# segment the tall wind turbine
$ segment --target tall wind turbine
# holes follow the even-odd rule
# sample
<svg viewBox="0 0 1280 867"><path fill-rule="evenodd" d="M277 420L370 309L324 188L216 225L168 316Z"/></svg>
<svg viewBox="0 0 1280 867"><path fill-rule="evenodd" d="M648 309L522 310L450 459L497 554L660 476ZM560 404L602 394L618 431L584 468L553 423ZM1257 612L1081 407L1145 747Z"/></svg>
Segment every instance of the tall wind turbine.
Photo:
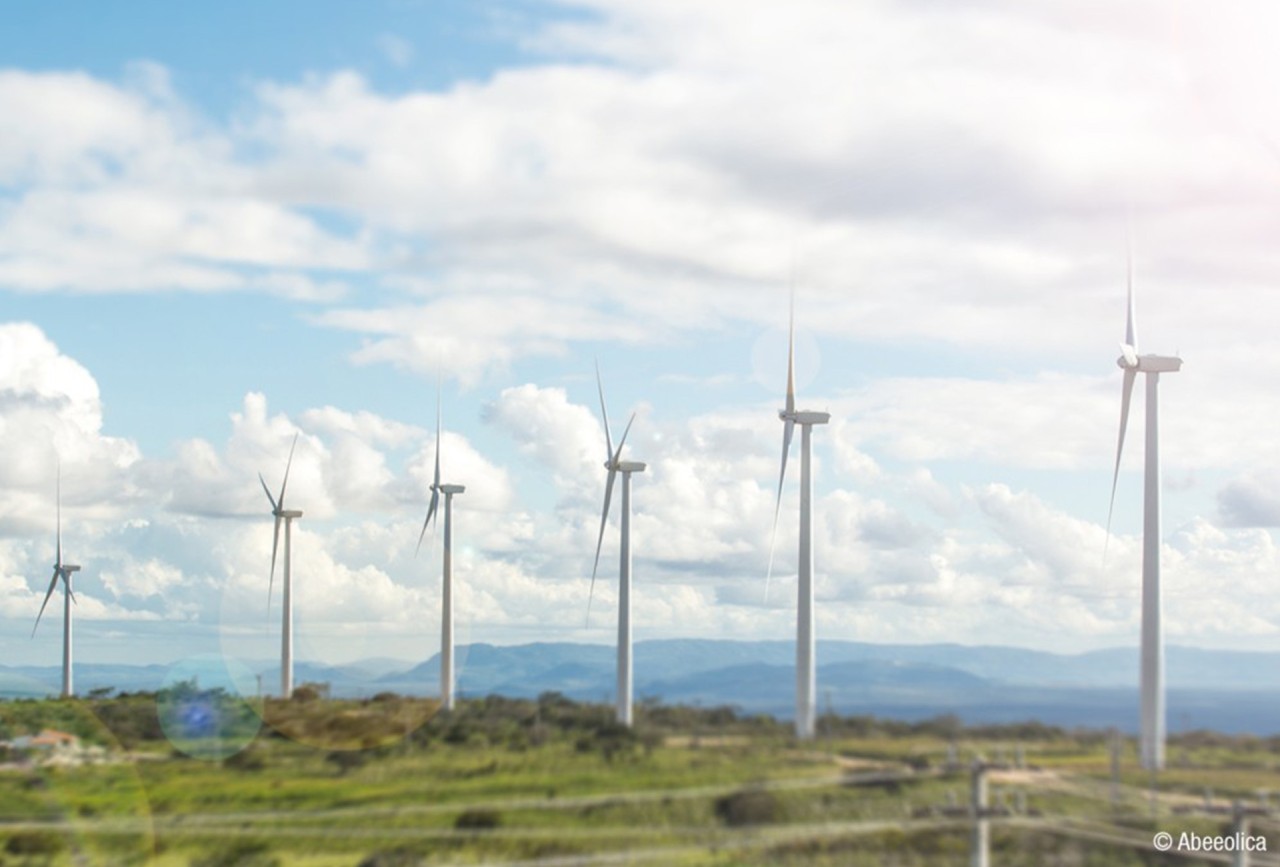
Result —
<svg viewBox="0 0 1280 867"><path fill-rule="evenodd" d="M67 699L73 695L72 654L72 604L75 600L71 585L71 575L82 568L77 564L63 563L60 528L60 468L57 481L56 508L57 521L56 538L56 557L51 581L37 617L32 634L33 639L40 620L60 577L64 586L64 633L63 638L62 697Z"/></svg>
<svg viewBox="0 0 1280 867"><path fill-rule="evenodd" d="M612 442L599 367L597 363L597 382L606 437L606 460L604 464L607 474L604 502L587 608L588 622L603 538L610 508L612 491L617 475L622 473L620 566L617 645L616 712L618 722L630 727L633 721L632 692L631 565L630 532L631 503L630 499L631 473L645 471L646 463L636 461L622 461L620 456L635 416L633 412L615 451Z"/></svg>
<svg viewBox="0 0 1280 867"><path fill-rule="evenodd" d="M1141 699L1140 727L1140 758L1143 769L1162 770L1165 756L1164 653L1161 619L1160 568L1161 524L1160 519L1160 472L1158 448L1158 387L1161 373L1178 372L1183 362L1177 356L1138 355L1136 334L1132 277L1132 262L1129 266L1127 323L1125 337L1117 363L1123 371L1122 401L1115 467L1107 526L1108 538L1133 387L1139 372L1146 374L1146 415L1145 450L1140 693Z"/></svg>
<svg viewBox="0 0 1280 867"><path fill-rule="evenodd" d="M453 627L452 560L452 496L465 492L465 486L457 484L442 484L440 455L441 423L439 388L437 394L437 424L433 481L428 511L419 537L417 551L421 546L427 528L437 513L440 495L444 493L444 531L442 593L442 614L440 668L440 684L442 705L445 710L453 710L455 705L454 636Z"/></svg>
<svg viewBox="0 0 1280 867"><path fill-rule="evenodd" d="M283 592L281 671L281 697L287 699L293 695L293 628L291 582L291 525L293 520L302 516L302 511L285 509L285 496L290 469L298 435L295 432L278 498L273 498L264 478L259 472L260 481L272 508L272 514L275 518L268 604L269 609L274 577L274 571L280 539L280 529L283 521L285 535L283 570Z"/></svg>
<svg viewBox="0 0 1280 867"><path fill-rule="evenodd" d="M766 598L771 575L782 492L790 446L796 425L801 426L801 477L796 660L796 701L795 732L798 739L812 739L815 732L816 706L816 665L815 661L812 522L811 445L812 426L829 423L830 413L796 410L794 374L794 289L791 296L789 332L787 383L784 408L777 413L784 424L784 431L779 478L766 584Z"/></svg>

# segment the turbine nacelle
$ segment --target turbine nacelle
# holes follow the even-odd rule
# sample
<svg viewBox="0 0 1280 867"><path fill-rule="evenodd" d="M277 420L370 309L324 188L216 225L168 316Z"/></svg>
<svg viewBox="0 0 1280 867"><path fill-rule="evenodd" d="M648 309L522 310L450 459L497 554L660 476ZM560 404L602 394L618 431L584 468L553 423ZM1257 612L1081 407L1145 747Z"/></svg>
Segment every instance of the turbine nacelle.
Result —
<svg viewBox="0 0 1280 867"><path fill-rule="evenodd" d="M1132 360L1123 355L1117 359L1117 364L1121 369L1130 370L1146 373L1163 373L1176 372L1180 370L1183 362L1181 358L1174 356L1149 355L1135 355Z"/></svg>
<svg viewBox="0 0 1280 867"><path fill-rule="evenodd" d="M645 471L647 464L643 462L618 460L605 462L603 465L607 470L626 473L639 472Z"/></svg>
<svg viewBox="0 0 1280 867"><path fill-rule="evenodd" d="M464 493L466 489L465 485L447 484L436 484L432 485L432 489L444 494L451 495Z"/></svg>
<svg viewBox="0 0 1280 867"><path fill-rule="evenodd" d="M805 425L824 424L829 423L831 417L830 413L815 411L794 411L780 410L778 416L783 422L790 421L796 424Z"/></svg>
<svg viewBox="0 0 1280 867"><path fill-rule="evenodd" d="M301 518L304 513L300 510L289 509L291 510L281 510L274 513L278 518L293 519Z"/></svg>
<svg viewBox="0 0 1280 867"><path fill-rule="evenodd" d="M54 567L64 574L64 577L70 574L81 570L81 566L73 564L65 564Z"/></svg>

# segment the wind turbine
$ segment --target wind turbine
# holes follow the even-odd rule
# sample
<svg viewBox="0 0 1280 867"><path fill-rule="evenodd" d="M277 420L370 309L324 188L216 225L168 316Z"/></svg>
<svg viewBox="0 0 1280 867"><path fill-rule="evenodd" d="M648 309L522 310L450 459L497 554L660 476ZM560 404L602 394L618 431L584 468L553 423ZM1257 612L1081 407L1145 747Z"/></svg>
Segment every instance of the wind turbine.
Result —
<svg viewBox="0 0 1280 867"><path fill-rule="evenodd" d="M796 410L794 374L794 289L791 295L789 332L787 382L784 408L777 415L785 423L778 485L765 593L767 597L771 576L782 492L790 446L796 425L801 426L801 477L796 660L796 706L795 731L798 738L804 740L812 739L815 732L816 704L816 672L815 661L812 522L811 441L812 426L829 423L830 413Z"/></svg>
<svg viewBox="0 0 1280 867"><path fill-rule="evenodd" d="M67 699L73 695L72 655L72 604L75 600L71 585L71 575L81 569L80 565L63 563L60 527L60 467L57 478L56 511L56 557L51 581L37 617L32 634L33 639L40 620L59 579L62 579L64 587L64 633L63 638L62 697Z"/></svg>
<svg viewBox="0 0 1280 867"><path fill-rule="evenodd" d="M631 566L630 527L631 504L630 499L631 473L645 471L646 463L636 461L622 461L620 456L635 416L633 412L615 451L612 442L599 367L597 363L597 382L606 437L606 460L604 465L608 472L600 527L589 593L587 612L588 623L604 532L610 509L612 491L617 475L622 473L620 566L617 645L616 710L618 723L631 727L633 721L632 692Z"/></svg>
<svg viewBox="0 0 1280 867"><path fill-rule="evenodd" d="M269 610L282 521L285 529L285 539L283 569L283 592L281 670L281 697L287 699L293 695L293 629L291 583L291 525L293 520L302 516L302 511L285 509L285 496L290 469L298 436L295 432L278 498L273 498L264 478L259 472L260 481L272 508L272 514L275 518L271 570L269 581L268 612Z"/></svg>
<svg viewBox="0 0 1280 867"><path fill-rule="evenodd" d="M457 484L442 484L440 455L441 423L440 396L438 387L437 396L437 425L433 482L430 488L432 493L427 514L419 537L417 551L420 548L428 526L437 514L440 494L444 494L444 540L443 555L441 651L440 658L440 684L442 705L445 710L452 711L455 705L454 689L455 685L452 576L452 496L465 492L465 486Z"/></svg>
<svg viewBox="0 0 1280 867"><path fill-rule="evenodd" d="M1160 569L1160 472L1158 448L1158 387L1161 373L1172 373L1180 370L1183 360L1175 356L1138 355L1136 334L1132 277L1132 264L1130 260L1128 271L1128 305L1125 337L1117 363L1124 373L1118 443L1107 527L1108 539L1133 387L1139 373L1146 373L1146 399L1144 501L1140 694L1140 758L1143 769L1158 770L1164 767L1165 739L1164 650L1161 620Z"/></svg>

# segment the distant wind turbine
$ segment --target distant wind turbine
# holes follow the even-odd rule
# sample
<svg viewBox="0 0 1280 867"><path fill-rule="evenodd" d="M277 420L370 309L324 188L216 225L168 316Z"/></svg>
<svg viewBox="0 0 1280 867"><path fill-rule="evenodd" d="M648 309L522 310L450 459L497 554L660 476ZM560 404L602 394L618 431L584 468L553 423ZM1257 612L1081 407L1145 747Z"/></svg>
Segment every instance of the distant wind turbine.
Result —
<svg viewBox="0 0 1280 867"><path fill-rule="evenodd" d="M618 473L622 473L620 567L618 614L616 706L617 721L629 727L633 723L632 688L631 570L630 527L631 504L630 499L631 473L645 471L646 463L621 460L622 449L635 417L633 412L615 451L612 442L599 367L597 363L597 383L606 437L606 459L604 466L608 470L604 501L587 607L588 622L605 528L610 510L612 490Z"/></svg>
<svg viewBox="0 0 1280 867"><path fill-rule="evenodd" d="M812 522L811 447L812 426L829 423L830 413L796 410L794 371L794 288L791 294L787 380L785 406L778 414L784 425L784 432L778 485L766 583L766 599L772 570L781 499L788 457L795 426L799 425L802 431L797 626L796 667L796 706L795 733L799 739L812 739L815 732L816 704L816 665L815 661Z"/></svg>
<svg viewBox="0 0 1280 867"><path fill-rule="evenodd" d="M433 480L428 511L421 530L416 551L420 549L428 526L436 516L439 502L440 494L444 494L444 530L442 596L442 614L440 668L440 685L442 706L446 710L453 710L455 705L455 686L452 576L452 496L466 492L463 484L441 484L441 417L439 387L437 393L437 423Z"/></svg>
<svg viewBox="0 0 1280 867"><path fill-rule="evenodd" d="M62 697L68 698L74 695L72 665L72 604L75 600L71 585L71 575L81 569L80 565L64 563L62 558L60 508L60 467L58 471L56 490L56 557L51 581L37 617L32 634L33 639L40 620L60 577L64 586L64 633L63 638Z"/></svg>
<svg viewBox="0 0 1280 867"><path fill-rule="evenodd" d="M272 515L275 517L271 569L269 580L268 610L269 612L282 521L285 529L285 538L283 568L283 592L281 670L281 698L291 698L293 690L293 627L291 585L291 521L302 516L302 510L285 510L285 496L289 474L298 436L295 432L278 498L273 498L264 478L259 472L260 481L272 508Z"/></svg>
<svg viewBox="0 0 1280 867"><path fill-rule="evenodd" d="M1133 387L1139 372L1146 374L1146 401L1142 600L1140 692L1140 757L1143 768L1150 770L1163 769L1165 753L1164 649L1161 622L1160 561L1161 530L1160 513L1160 472L1158 446L1158 387L1160 374L1180 371L1182 360L1176 356L1138 355L1135 323L1132 264L1130 259L1128 283L1128 305L1126 331L1117 364L1123 371L1122 401L1117 449L1107 528L1108 539Z"/></svg>

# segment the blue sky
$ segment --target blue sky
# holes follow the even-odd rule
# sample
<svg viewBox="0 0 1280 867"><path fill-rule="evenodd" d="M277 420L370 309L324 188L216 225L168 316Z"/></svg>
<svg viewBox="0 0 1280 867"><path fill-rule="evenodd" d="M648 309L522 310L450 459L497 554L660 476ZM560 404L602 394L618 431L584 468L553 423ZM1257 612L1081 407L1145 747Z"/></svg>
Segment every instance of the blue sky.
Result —
<svg viewBox="0 0 1280 867"><path fill-rule="evenodd" d="M795 486L785 491L777 593L762 601L780 427L788 285L796 286L800 404L834 415L816 439L819 635L872 641L1002 643L1065 651L1137 643L1142 418L1132 422L1107 562L1102 557L1121 380L1114 363L1123 329L1127 231L1132 227L1141 351L1182 353L1187 368L1163 382L1166 609L1172 642L1275 650L1278 480L1271 421L1277 415L1273 236L1280 123L1268 94L1278 72L1270 7L1258 4L1209 15L1189 4L868 4L570 1L228 4L11 4L0 48L0 451L0 638L13 661L55 662L55 629L28 638L52 558L54 463L63 460L66 544L82 562L79 640L98 659L173 661L197 651L267 659L278 640L264 609L271 526L255 474L277 480L294 431L302 433L290 498L306 513L297 535L299 655L313 659L422 658L436 643L438 563L412 551L428 495L437 375L443 383L445 473L469 488L458 504L460 639L609 641L606 613L581 626L605 474L593 372L599 360L616 428L639 413L628 448L651 468L636 484L636 636L785 637L794 629ZM615 604L606 580L596 611Z"/></svg>

